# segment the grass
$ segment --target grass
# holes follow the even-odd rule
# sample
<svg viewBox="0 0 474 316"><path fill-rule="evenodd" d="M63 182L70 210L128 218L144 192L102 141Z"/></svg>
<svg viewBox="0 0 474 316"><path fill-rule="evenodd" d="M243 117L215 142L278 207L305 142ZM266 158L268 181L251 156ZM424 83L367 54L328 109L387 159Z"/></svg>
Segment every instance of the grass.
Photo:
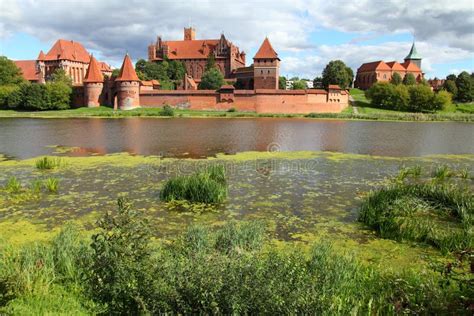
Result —
<svg viewBox="0 0 474 316"><path fill-rule="evenodd" d="M117 314L135 311L139 314L278 314L359 315L412 314L468 314L467 306L471 291L462 281L440 273L416 273L406 272L402 274L384 273L360 263L348 254L336 252L329 243L315 244L307 252L298 246L278 249L270 248L266 238L264 224L257 222L230 222L215 230L200 226L192 226L180 236L164 243L155 244L152 248L144 244L136 245L152 252L145 257L134 257L128 246L136 237L123 227L138 229L139 234L148 230L136 223L129 226L137 218L124 216L121 221L114 222L112 230L92 238L92 243L98 242L94 238L119 234L121 238L111 238L107 252L118 261L127 256L133 260L114 263L104 270L108 277L101 278L96 288L91 286L94 264L101 263L104 253L91 250L90 242L82 238L75 228L69 225L49 243L36 243L16 248L8 245L0 249L0 313L13 314ZM120 290L119 295L113 297L97 295L104 289Z"/></svg>
<svg viewBox="0 0 474 316"><path fill-rule="evenodd" d="M35 161L36 168L40 170L50 170L55 169L60 167L64 164L62 159L58 157L51 157L45 156L40 158Z"/></svg>
<svg viewBox="0 0 474 316"><path fill-rule="evenodd" d="M16 177L12 176L13 177L8 178L7 183L5 187L5 190L11 193L18 193L22 190L22 186L20 182Z"/></svg>
<svg viewBox="0 0 474 316"><path fill-rule="evenodd" d="M43 181L43 187L50 193L57 193L59 188L59 183L60 183L59 179L51 177L49 177Z"/></svg>
<svg viewBox="0 0 474 316"><path fill-rule="evenodd" d="M161 200L165 201L184 200L195 203L220 203L224 201L227 195L227 188L225 176L225 168L221 165L215 165L207 168L206 170L198 172L188 176L180 176L169 179L165 184L160 193Z"/></svg>
<svg viewBox="0 0 474 316"><path fill-rule="evenodd" d="M381 237L398 240L406 240L430 244L445 253L454 251L459 252L472 251L474 243L473 229L474 217L474 198L468 186L458 181L449 181L450 177L459 174L460 178L464 178L464 172L458 173L442 165L434 171L431 178L420 179L418 171L416 177L412 177L413 173L402 170L393 182L385 187L370 193L363 202L360 211L359 220L363 222L375 230Z"/></svg>

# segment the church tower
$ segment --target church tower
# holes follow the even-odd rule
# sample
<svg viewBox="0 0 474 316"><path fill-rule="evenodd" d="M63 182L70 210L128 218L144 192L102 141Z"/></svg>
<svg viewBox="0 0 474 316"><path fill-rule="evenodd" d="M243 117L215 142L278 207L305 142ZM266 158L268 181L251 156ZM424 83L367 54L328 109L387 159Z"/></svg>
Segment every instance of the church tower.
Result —
<svg viewBox="0 0 474 316"><path fill-rule="evenodd" d="M415 42L413 42L411 49L408 55L406 56L404 60L406 63L411 62L417 65L420 70L421 68L421 64L422 58L418 53L415 46Z"/></svg>
<svg viewBox="0 0 474 316"><path fill-rule="evenodd" d="M254 57L254 89L278 89L279 75L279 65L280 59L267 38L266 37L261 46Z"/></svg>
<svg viewBox="0 0 474 316"><path fill-rule="evenodd" d="M104 79L98 64L97 60L91 55L88 69L87 70L86 75L83 81L84 87L84 102L87 107L99 107L101 102L101 95L102 95Z"/></svg>
<svg viewBox="0 0 474 316"><path fill-rule="evenodd" d="M117 102L118 108L122 110L126 110L133 109L139 107L140 103L139 96L140 80L137 75L133 66L130 56L126 53L119 75L115 80L116 87L117 93Z"/></svg>

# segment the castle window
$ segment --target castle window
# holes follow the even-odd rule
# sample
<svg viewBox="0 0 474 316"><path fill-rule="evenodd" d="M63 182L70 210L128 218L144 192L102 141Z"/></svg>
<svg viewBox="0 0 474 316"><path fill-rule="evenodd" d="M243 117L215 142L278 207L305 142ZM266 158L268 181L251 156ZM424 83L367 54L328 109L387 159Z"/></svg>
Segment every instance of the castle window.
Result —
<svg viewBox="0 0 474 316"><path fill-rule="evenodd" d="M263 70L261 70L261 74L263 74Z"/></svg>
<svg viewBox="0 0 474 316"><path fill-rule="evenodd" d="M270 74L270 70L266 71L269 73L267 74Z"/></svg>
<svg viewBox="0 0 474 316"><path fill-rule="evenodd" d="M384 74L383 78L386 79L386 74Z"/></svg>

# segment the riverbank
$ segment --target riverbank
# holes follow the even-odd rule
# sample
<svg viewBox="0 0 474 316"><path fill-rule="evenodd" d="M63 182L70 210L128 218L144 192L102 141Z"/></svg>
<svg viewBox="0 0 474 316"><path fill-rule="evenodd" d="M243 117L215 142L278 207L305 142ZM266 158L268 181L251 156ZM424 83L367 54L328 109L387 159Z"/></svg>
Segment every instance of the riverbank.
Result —
<svg viewBox="0 0 474 316"><path fill-rule="evenodd" d="M187 118L260 118L265 117L288 118L334 119L351 120L368 120L391 121L445 121L474 122L474 114L455 112L421 113L413 113L389 111L371 108L368 110L365 108L357 107L358 111L354 111L351 106L341 113L311 113L306 115L300 114L260 114L253 112L206 111L186 110L174 110L174 117ZM89 117L94 118L117 118L134 117L169 118L169 116L162 116L161 108L143 108L127 111L116 111L107 107L100 107L98 108L82 108L57 111L50 111L32 112L8 110L0 110L0 118L85 118Z"/></svg>

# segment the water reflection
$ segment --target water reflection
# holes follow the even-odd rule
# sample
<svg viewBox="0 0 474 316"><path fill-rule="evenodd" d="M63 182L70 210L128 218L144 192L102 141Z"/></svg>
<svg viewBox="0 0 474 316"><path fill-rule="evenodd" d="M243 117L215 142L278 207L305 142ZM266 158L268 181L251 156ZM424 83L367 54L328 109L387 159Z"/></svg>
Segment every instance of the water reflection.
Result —
<svg viewBox="0 0 474 316"><path fill-rule="evenodd" d="M265 151L270 148L285 151L308 150L318 150L386 156L417 156L431 154L474 154L473 125L468 123L446 122L438 123L353 121L270 118L248 119L243 118L231 119L192 119L188 118L164 119L140 118L112 119L24 119L0 119L0 153L18 158L25 158L52 153L54 149L49 146L58 145L68 147L78 147L70 155L101 154L123 152L145 155L158 155L178 157L204 157L220 153L233 153L247 151Z"/></svg>

